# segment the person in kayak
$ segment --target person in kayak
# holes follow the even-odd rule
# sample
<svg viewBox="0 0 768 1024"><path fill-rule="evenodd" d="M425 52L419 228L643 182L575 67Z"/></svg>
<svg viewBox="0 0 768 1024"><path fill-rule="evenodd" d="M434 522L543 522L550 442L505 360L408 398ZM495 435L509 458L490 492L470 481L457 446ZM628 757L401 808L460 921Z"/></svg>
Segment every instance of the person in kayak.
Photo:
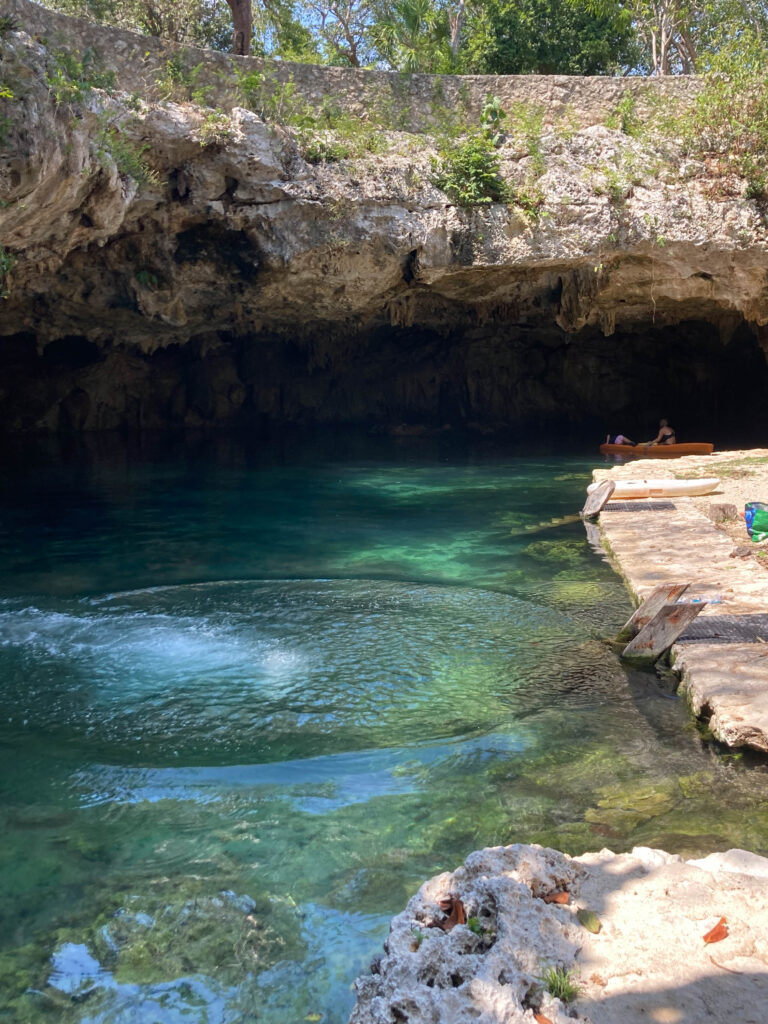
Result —
<svg viewBox="0 0 768 1024"><path fill-rule="evenodd" d="M659 425L659 431L656 437L651 441L643 443L644 448L656 445L667 444L676 444L676 437L674 429L670 427L666 419L661 419Z"/></svg>
<svg viewBox="0 0 768 1024"><path fill-rule="evenodd" d="M626 435L618 434L613 437L613 439L609 433L606 438L606 443L609 443L617 445L636 446L637 443L627 437Z"/></svg>

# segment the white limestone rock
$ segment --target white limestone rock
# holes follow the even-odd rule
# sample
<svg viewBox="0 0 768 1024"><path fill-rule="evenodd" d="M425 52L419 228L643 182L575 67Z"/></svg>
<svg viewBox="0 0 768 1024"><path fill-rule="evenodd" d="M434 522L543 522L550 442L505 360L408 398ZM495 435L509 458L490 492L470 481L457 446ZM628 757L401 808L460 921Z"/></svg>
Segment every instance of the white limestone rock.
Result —
<svg viewBox="0 0 768 1024"><path fill-rule="evenodd" d="M535 1011L557 1024L575 1020L593 1024L632 1024L651 1021L672 1024L737 1021L763 1023L768 992L768 859L738 849L690 862L658 850L637 848L627 855L605 850L575 858L537 846L516 845L473 852L461 868L428 880L392 923L384 954L356 984L358 999L349 1024L523 1024L533 1024ZM548 966L572 970L580 995L569 1007L546 993L540 979ZM459 896L474 927L459 924L447 933L429 924L443 919L437 900L448 895ZM724 916L730 934L719 943L707 944L702 937ZM597 935L583 927L576 914L581 907L597 914L602 926ZM572 895L569 906L543 902L543 895L565 889Z"/></svg>

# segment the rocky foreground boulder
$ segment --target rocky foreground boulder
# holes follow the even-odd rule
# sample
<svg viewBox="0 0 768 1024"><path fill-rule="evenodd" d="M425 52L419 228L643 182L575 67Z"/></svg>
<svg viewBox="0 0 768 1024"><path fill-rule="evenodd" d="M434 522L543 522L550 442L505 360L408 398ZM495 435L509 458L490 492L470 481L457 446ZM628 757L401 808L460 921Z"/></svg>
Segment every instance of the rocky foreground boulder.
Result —
<svg viewBox="0 0 768 1024"><path fill-rule="evenodd" d="M475 851L457 871L444 873L426 882L392 923L384 954L356 984L358 999L349 1024L524 1024L565 1024L573 1019L594 1024L684 1024L765 1022L768 1004L768 859L740 849L685 862L677 855L640 847L625 855L606 850L573 858L551 849L521 844ZM574 985L574 999L552 995L559 981Z"/></svg>

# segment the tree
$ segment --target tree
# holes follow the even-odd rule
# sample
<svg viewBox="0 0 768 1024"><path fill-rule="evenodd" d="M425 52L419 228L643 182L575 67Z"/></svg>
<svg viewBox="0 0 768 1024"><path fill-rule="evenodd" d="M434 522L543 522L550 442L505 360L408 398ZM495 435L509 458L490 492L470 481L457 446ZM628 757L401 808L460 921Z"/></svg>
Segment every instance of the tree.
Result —
<svg viewBox="0 0 768 1024"><path fill-rule="evenodd" d="M760 41L768 37L768 11L763 0L634 0L634 19L637 31L646 46L648 66L651 74L660 76L672 74L692 74L704 71L723 48L748 36Z"/></svg>
<svg viewBox="0 0 768 1024"><path fill-rule="evenodd" d="M459 53L458 67L462 72L501 74L572 74L593 75L626 72L639 67L642 52L637 43L631 11L618 0L599 0L600 8L596 11L593 0L476 0L467 11L465 44Z"/></svg>
<svg viewBox="0 0 768 1024"><path fill-rule="evenodd" d="M452 56L454 60L457 58L461 40L461 35L466 4L466 0L459 0L458 5L454 14L449 15L450 33L450 47Z"/></svg>
<svg viewBox="0 0 768 1024"><path fill-rule="evenodd" d="M306 0L312 28L321 41L326 59L332 64L359 67L371 62L375 57L371 49L369 35L373 20L373 0Z"/></svg>
<svg viewBox="0 0 768 1024"><path fill-rule="evenodd" d="M429 0L395 0L385 3L379 2L374 12L375 20L371 30L371 39L381 60L395 70L410 72L439 72L449 70L451 65L450 34L449 18L446 9Z"/></svg>
<svg viewBox="0 0 768 1024"><path fill-rule="evenodd" d="M182 43L221 48L224 34L229 34L230 17L225 0L47 0L48 5L67 14L89 18L101 23L105 23Z"/></svg>
<svg viewBox="0 0 768 1024"><path fill-rule="evenodd" d="M253 21L251 0L226 0L232 13L233 25L233 40L232 53L239 55L248 55L250 52L253 33Z"/></svg>

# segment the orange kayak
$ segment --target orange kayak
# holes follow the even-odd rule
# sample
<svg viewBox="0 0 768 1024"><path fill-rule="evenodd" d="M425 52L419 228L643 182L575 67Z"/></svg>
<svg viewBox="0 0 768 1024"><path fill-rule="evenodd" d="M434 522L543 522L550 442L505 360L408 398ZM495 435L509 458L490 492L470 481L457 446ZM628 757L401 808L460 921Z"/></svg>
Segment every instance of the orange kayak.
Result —
<svg viewBox="0 0 768 1024"><path fill-rule="evenodd" d="M688 455L705 455L712 454L715 446L711 443L684 443L657 445L647 447L640 445L633 446L604 443L599 446L600 453L606 455L621 455L634 458L642 457L653 458L673 457Z"/></svg>

